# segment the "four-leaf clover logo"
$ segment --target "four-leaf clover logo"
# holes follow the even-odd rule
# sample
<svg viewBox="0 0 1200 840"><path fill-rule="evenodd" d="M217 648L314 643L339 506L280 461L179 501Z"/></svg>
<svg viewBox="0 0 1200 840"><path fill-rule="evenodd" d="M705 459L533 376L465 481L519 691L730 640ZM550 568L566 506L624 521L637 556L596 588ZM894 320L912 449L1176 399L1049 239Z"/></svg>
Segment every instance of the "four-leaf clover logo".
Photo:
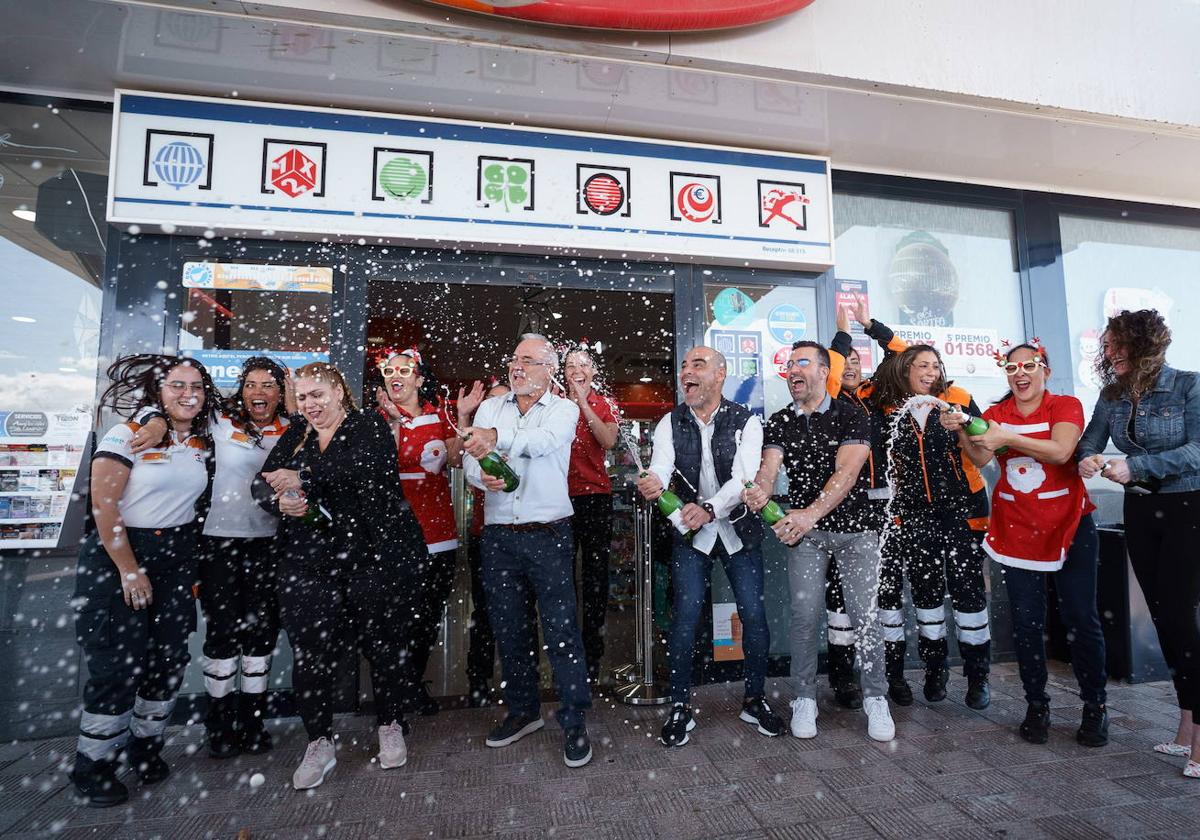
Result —
<svg viewBox="0 0 1200 840"><path fill-rule="evenodd" d="M530 170L525 166L514 163L492 163L484 167L482 174L484 181L482 193L484 198L491 204L503 204L507 212L515 206L524 207L529 199L529 190Z"/></svg>

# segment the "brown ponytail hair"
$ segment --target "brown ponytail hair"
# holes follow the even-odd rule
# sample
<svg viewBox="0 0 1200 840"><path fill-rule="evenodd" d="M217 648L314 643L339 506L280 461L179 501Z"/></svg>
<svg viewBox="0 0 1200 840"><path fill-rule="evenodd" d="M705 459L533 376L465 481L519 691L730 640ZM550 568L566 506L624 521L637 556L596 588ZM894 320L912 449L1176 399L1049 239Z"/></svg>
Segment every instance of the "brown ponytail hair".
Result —
<svg viewBox="0 0 1200 840"><path fill-rule="evenodd" d="M326 362L312 362L297 369L294 375L295 379L310 378L324 381L343 390L342 406L348 412L357 410L358 406L354 400L352 393L342 372L335 366Z"/></svg>

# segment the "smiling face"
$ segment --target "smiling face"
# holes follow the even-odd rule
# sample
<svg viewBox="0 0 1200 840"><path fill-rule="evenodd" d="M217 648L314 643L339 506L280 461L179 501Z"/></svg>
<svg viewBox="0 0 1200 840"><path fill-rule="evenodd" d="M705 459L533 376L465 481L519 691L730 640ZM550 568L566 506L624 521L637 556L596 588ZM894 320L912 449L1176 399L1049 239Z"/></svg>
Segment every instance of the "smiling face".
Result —
<svg viewBox="0 0 1200 840"><path fill-rule="evenodd" d="M585 351L573 351L567 355L564 365L564 371L567 382L581 383L587 389L591 389L595 375L595 368L592 359Z"/></svg>
<svg viewBox="0 0 1200 840"><path fill-rule="evenodd" d="M829 371L828 367L823 364L816 348L810 347L801 347L793 350L789 356L788 379L789 392L794 402L801 403L823 399L826 392L826 381Z"/></svg>
<svg viewBox="0 0 1200 840"><path fill-rule="evenodd" d="M385 389L393 403L400 405L410 404L419 400L419 390L424 381L417 370L416 364L412 357L402 354L398 354L387 359L380 367L384 375ZM391 374L386 373L390 370Z"/></svg>
<svg viewBox="0 0 1200 840"><path fill-rule="evenodd" d="M175 424L183 426L190 423L204 409L205 395L203 380L199 370L189 364L180 364L169 370L161 381L161 398L164 411Z"/></svg>
<svg viewBox="0 0 1200 840"><path fill-rule="evenodd" d="M932 351L927 350L916 355L908 372L908 385L910 392L914 395L929 395L941 375L941 366L937 355Z"/></svg>
<svg viewBox="0 0 1200 840"><path fill-rule="evenodd" d="M711 348L702 346L692 349L686 354L680 369L679 379L683 392L683 402L693 409L713 407L720 401L723 383L726 377L726 371L723 357Z"/></svg>
<svg viewBox="0 0 1200 840"><path fill-rule="evenodd" d="M310 377L301 377L295 381L296 400L301 413L317 430L330 428L337 424L345 414L343 403L344 393L341 387L324 378Z"/></svg>
<svg viewBox="0 0 1200 840"><path fill-rule="evenodd" d="M852 392L857 389L862 382L862 366L860 357L857 350L852 349L847 357L841 383L843 389Z"/></svg>
<svg viewBox="0 0 1200 840"><path fill-rule="evenodd" d="M518 344L508 364L510 389L518 396L533 396L547 389L555 367L554 354L545 342L537 339L525 339Z"/></svg>
<svg viewBox="0 0 1200 840"><path fill-rule="evenodd" d="M1106 332L1101 338L1102 351L1109 362L1115 375L1119 377L1126 376L1133 369L1128 358L1128 350L1122 345L1110 339Z"/></svg>
<svg viewBox="0 0 1200 840"><path fill-rule="evenodd" d="M273 419L282 398L281 388L268 370L253 370L246 374L242 387L241 398L253 422L260 425L269 423Z"/></svg>
<svg viewBox="0 0 1200 840"><path fill-rule="evenodd" d="M1010 389L1018 401L1024 402L1040 400L1045 391L1046 381L1049 374L1049 368L1044 365L1040 365L1031 373L1020 367L1012 374L1006 373ZM1022 347L1013 351L1007 358L1007 362L1020 364L1038 359L1037 353L1029 348Z"/></svg>

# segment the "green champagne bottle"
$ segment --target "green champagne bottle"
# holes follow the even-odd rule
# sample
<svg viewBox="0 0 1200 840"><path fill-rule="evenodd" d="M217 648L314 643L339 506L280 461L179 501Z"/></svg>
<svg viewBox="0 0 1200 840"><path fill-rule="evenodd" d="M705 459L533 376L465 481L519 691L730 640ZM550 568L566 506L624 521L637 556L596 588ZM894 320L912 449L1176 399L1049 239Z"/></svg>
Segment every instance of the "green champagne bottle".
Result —
<svg viewBox="0 0 1200 840"><path fill-rule="evenodd" d="M332 523L332 518L318 502L305 496L308 506L304 515L299 518L309 527L321 529L329 527ZM302 494L296 490L289 490L284 492L283 496L291 499L300 498Z"/></svg>
<svg viewBox="0 0 1200 840"><path fill-rule="evenodd" d="M760 511L760 516L767 525L772 526L781 520L787 514L784 510L775 500L771 499ZM745 489L751 489L755 486L753 482L745 482Z"/></svg>
<svg viewBox="0 0 1200 840"><path fill-rule="evenodd" d="M977 436L986 433L989 428L989 423L981 417L970 416L968 422L963 428L969 436ZM1005 446L994 451L997 456L1004 453L1009 449Z"/></svg>
<svg viewBox="0 0 1200 840"><path fill-rule="evenodd" d="M658 509L687 540L694 535L695 531L682 522L682 511L684 504L677 495L665 487L662 493L657 500ZM648 473L644 471L638 477L645 477Z"/></svg>
<svg viewBox="0 0 1200 840"><path fill-rule="evenodd" d="M505 486L503 492L510 493L516 490L520 482L520 478L494 450L478 460L481 470L493 478L505 480ZM469 439L473 433L469 433L463 437L464 442Z"/></svg>

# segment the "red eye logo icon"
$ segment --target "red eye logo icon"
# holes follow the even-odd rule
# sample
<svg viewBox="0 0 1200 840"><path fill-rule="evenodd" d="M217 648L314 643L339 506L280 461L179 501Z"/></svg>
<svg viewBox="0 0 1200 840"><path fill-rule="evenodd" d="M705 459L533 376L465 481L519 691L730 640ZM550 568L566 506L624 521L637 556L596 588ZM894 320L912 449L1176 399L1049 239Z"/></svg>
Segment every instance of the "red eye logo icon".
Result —
<svg viewBox="0 0 1200 840"><path fill-rule="evenodd" d="M703 184L693 182L685 185L679 190L676 196L676 207L679 213L683 218L695 223L707 222L714 216L716 209L716 200L712 190Z"/></svg>

